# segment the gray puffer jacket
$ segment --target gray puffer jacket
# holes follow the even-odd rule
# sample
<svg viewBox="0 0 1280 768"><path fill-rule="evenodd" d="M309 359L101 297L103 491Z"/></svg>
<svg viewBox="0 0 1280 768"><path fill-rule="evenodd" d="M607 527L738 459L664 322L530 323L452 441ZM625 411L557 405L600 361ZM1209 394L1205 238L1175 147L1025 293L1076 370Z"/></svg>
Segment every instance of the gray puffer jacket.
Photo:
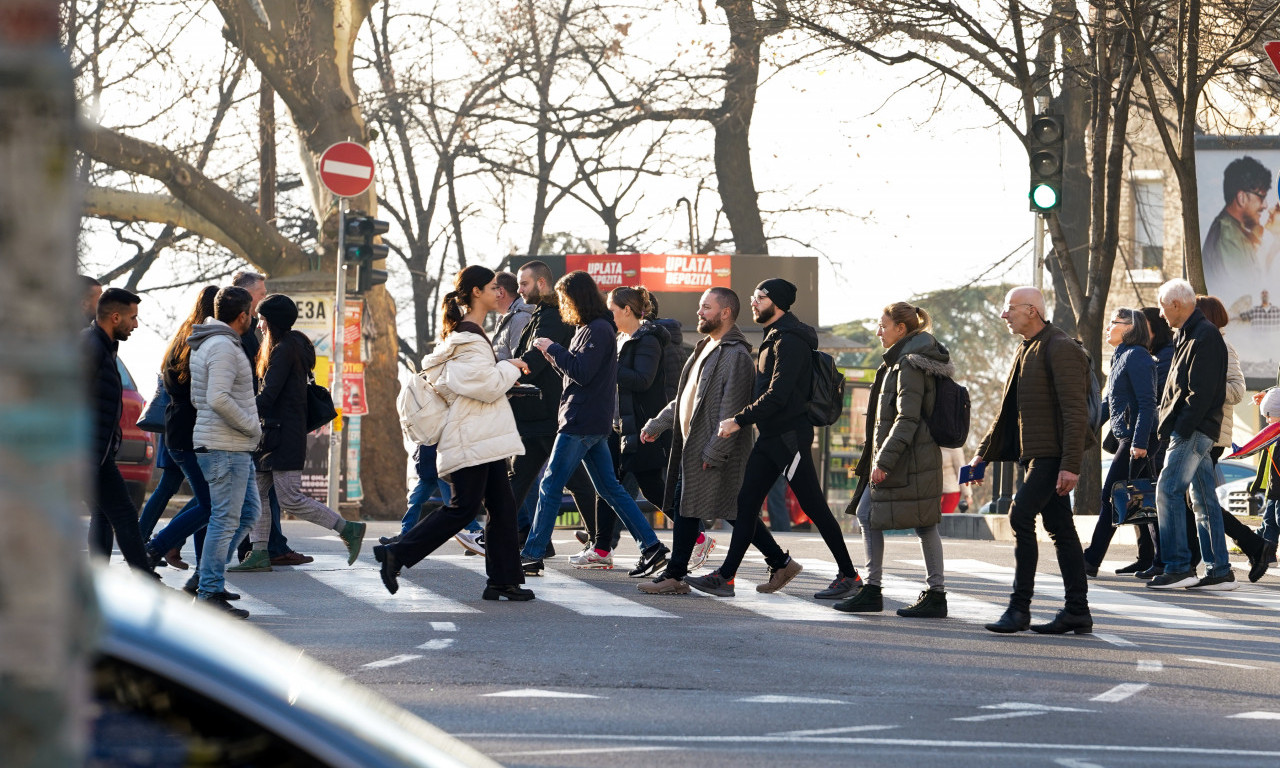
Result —
<svg viewBox="0 0 1280 768"><path fill-rule="evenodd" d="M882 483L871 485L871 527L877 531L925 527L938 524L941 518L942 474L942 455L929 430L926 417L933 410L936 394L936 377L955 375L949 353L931 334L921 331L906 337L886 351L872 390L868 414L868 448L858 466L860 487L868 483L872 467L882 469L888 475Z"/></svg>
<svg viewBox="0 0 1280 768"><path fill-rule="evenodd" d="M190 362L191 376L191 401L198 412L192 440L194 447L213 450L251 452L258 447L262 435L255 398L253 373L249 362L242 349L240 336L227 324L209 317L206 323L195 325L187 342L192 350Z"/></svg>

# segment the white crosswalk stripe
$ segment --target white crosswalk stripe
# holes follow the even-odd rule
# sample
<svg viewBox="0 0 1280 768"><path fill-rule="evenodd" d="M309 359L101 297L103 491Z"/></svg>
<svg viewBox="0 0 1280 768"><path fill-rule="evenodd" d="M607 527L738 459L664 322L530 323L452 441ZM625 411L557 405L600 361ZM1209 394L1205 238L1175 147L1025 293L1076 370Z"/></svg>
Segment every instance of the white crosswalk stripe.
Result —
<svg viewBox="0 0 1280 768"><path fill-rule="evenodd" d="M1203 593L1192 590L1187 594L1210 594L1214 597L1235 601L1273 610L1280 611L1280 593L1268 588L1249 583L1247 579L1247 568L1236 567L1235 575L1240 585L1235 591ZM1100 572L1113 571L1117 568L1128 564L1117 561L1104 561L1100 567ZM1142 583L1135 578L1135 582Z"/></svg>
<svg viewBox="0 0 1280 768"><path fill-rule="evenodd" d="M476 609L414 584L402 573L399 582L399 590L396 595L389 594L382 583L378 569L359 561L353 566L348 566L344 556L334 555L316 555L313 563L301 566L294 566L294 570L302 572L349 597L359 600L379 610L389 613L479 613Z"/></svg>
<svg viewBox="0 0 1280 768"><path fill-rule="evenodd" d="M241 600L235 601L234 605L249 611L251 616L288 615L276 606L253 597L228 579L224 585L224 590L241 594ZM156 573L160 575L163 584L177 590L181 590L194 573L194 569L187 571L180 571L170 568L157 568Z"/></svg>
<svg viewBox="0 0 1280 768"><path fill-rule="evenodd" d="M996 603L988 602L954 592L947 591L948 617L958 619L969 623L982 624L998 619L1004 608ZM925 586L923 583L887 574L882 574L882 596L909 605L914 604ZM795 558L804 567L805 571L825 578L834 579L839 572L838 567L832 562L810 558Z"/></svg>
<svg viewBox="0 0 1280 768"><path fill-rule="evenodd" d="M781 592L771 593L760 593L755 590L756 583L744 579L740 571L735 578L735 597L719 598L694 590L692 594L713 599L777 621L836 622L865 621L862 617L833 610L830 602L817 602Z"/></svg>

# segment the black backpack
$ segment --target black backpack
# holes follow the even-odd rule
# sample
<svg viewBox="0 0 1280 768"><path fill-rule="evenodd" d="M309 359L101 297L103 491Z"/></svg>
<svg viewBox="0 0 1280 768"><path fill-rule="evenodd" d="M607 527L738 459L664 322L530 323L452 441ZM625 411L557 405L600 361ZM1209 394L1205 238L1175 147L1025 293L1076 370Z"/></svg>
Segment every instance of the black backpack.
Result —
<svg viewBox="0 0 1280 768"><path fill-rule="evenodd" d="M933 438L941 448L960 448L964 446L970 430L970 398L966 388L948 376L940 376L935 378L936 384L936 393L934 407L926 419L926 423Z"/></svg>
<svg viewBox="0 0 1280 768"><path fill-rule="evenodd" d="M836 365L834 358L830 355L818 350L812 350L812 382L806 415L812 426L825 427L835 423L840 417L844 407L845 377Z"/></svg>

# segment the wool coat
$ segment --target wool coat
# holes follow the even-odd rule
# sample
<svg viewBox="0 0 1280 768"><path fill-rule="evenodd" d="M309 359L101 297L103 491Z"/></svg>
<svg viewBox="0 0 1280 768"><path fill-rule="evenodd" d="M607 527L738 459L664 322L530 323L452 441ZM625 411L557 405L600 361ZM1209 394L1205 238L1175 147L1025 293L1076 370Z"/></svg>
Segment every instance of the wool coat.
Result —
<svg viewBox="0 0 1280 768"><path fill-rule="evenodd" d="M422 362L423 371L445 361L432 384L450 406L437 449L436 464L438 474L444 478L457 469L485 464L523 454L524 448L506 392L520 379L520 370L511 361L498 361L488 339L480 333L454 330Z"/></svg>
<svg viewBox="0 0 1280 768"><path fill-rule="evenodd" d="M621 445L621 466L626 471L636 472L666 467L669 440L664 438L652 443L642 443L639 438L640 429L670 401L665 393L666 373L663 363L665 345L670 339L668 331L660 325L647 322L641 324L637 331L619 346L617 380Z"/></svg>
<svg viewBox="0 0 1280 768"><path fill-rule="evenodd" d="M688 435L683 434L679 416L679 402L687 387L692 386L693 367L711 337L701 339L682 369L675 398L643 428L644 433L655 437L671 429L673 434L662 509L670 512L678 508L680 516L708 520L736 518L738 493L742 485L747 460L753 444L752 430L744 427L728 439L717 437L719 423L739 412L753 399L755 365L751 346L735 324L715 346L697 373L697 387ZM681 480L681 495L676 499L677 480Z"/></svg>
<svg viewBox="0 0 1280 768"><path fill-rule="evenodd" d="M870 394L867 417L868 440L855 472L859 478L859 493L867 492L863 486L869 485L871 500L870 526L877 531L927 527L938 524L941 518L941 498L943 493L942 454L928 427L927 418L935 406L937 376L953 377L955 370L947 350L930 333L919 331L902 339L886 350ZM887 476L882 483L869 484L872 467L882 470Z"/></svg>
<svg viewBox="0 0 1280 768"><path fill-rule="evenodd" d="M263 440L255 457L259 471L300 471L304 467L306 455L307 387L310 373L315 365L316 357L313 343L301 332L291 331L271 351L266 371L261 380L256 402L263 429Z"/></svg>

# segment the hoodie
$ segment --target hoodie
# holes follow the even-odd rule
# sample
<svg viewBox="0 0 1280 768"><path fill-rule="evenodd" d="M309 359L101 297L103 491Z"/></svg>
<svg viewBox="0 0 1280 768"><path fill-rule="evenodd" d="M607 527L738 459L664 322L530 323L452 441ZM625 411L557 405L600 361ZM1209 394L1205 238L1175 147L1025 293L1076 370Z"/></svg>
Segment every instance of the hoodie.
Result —
<svg viewBox="0 0 1280 768"><path fill-rule="evenodd" d="M813 429L806 415L812 384L812 353L818 347L818 337L815 328L801 322L790 311L785 313L768 327L757 358L754 400L733 418L739 425L745 427L754 424L762 437L779 435L805 428Z"/></svg>
<svg viewBox="0 0 1280 768"><path fill-rule="evenodd" d="M525 328L533 318L535 307L528 304L517 296L500 319L495 331L492 345L498 360L510 359L515 356L515 352Z"/></svg>
<svg viewBox="0 0 1280 768"><path fill-rule="evenodd" d="M558 418L559 432L578 435L608 435L611 431L617 395L617 373L618 369L616 329L611 316L594 319L587 324L578 327L567 348L553 342L547 349L553 368L563 376Z"/></svg>
<svg viewBox="0 0 1280 768"><path fill-rule="evenodd" d="M227 324L214 318L207 318L205 323L194 326L187 343L191 348L191 401L198 412L192 440L195 449L248 452L257 448L262 435L255 401L252 369L242 349L240 336Z"/></svg>

